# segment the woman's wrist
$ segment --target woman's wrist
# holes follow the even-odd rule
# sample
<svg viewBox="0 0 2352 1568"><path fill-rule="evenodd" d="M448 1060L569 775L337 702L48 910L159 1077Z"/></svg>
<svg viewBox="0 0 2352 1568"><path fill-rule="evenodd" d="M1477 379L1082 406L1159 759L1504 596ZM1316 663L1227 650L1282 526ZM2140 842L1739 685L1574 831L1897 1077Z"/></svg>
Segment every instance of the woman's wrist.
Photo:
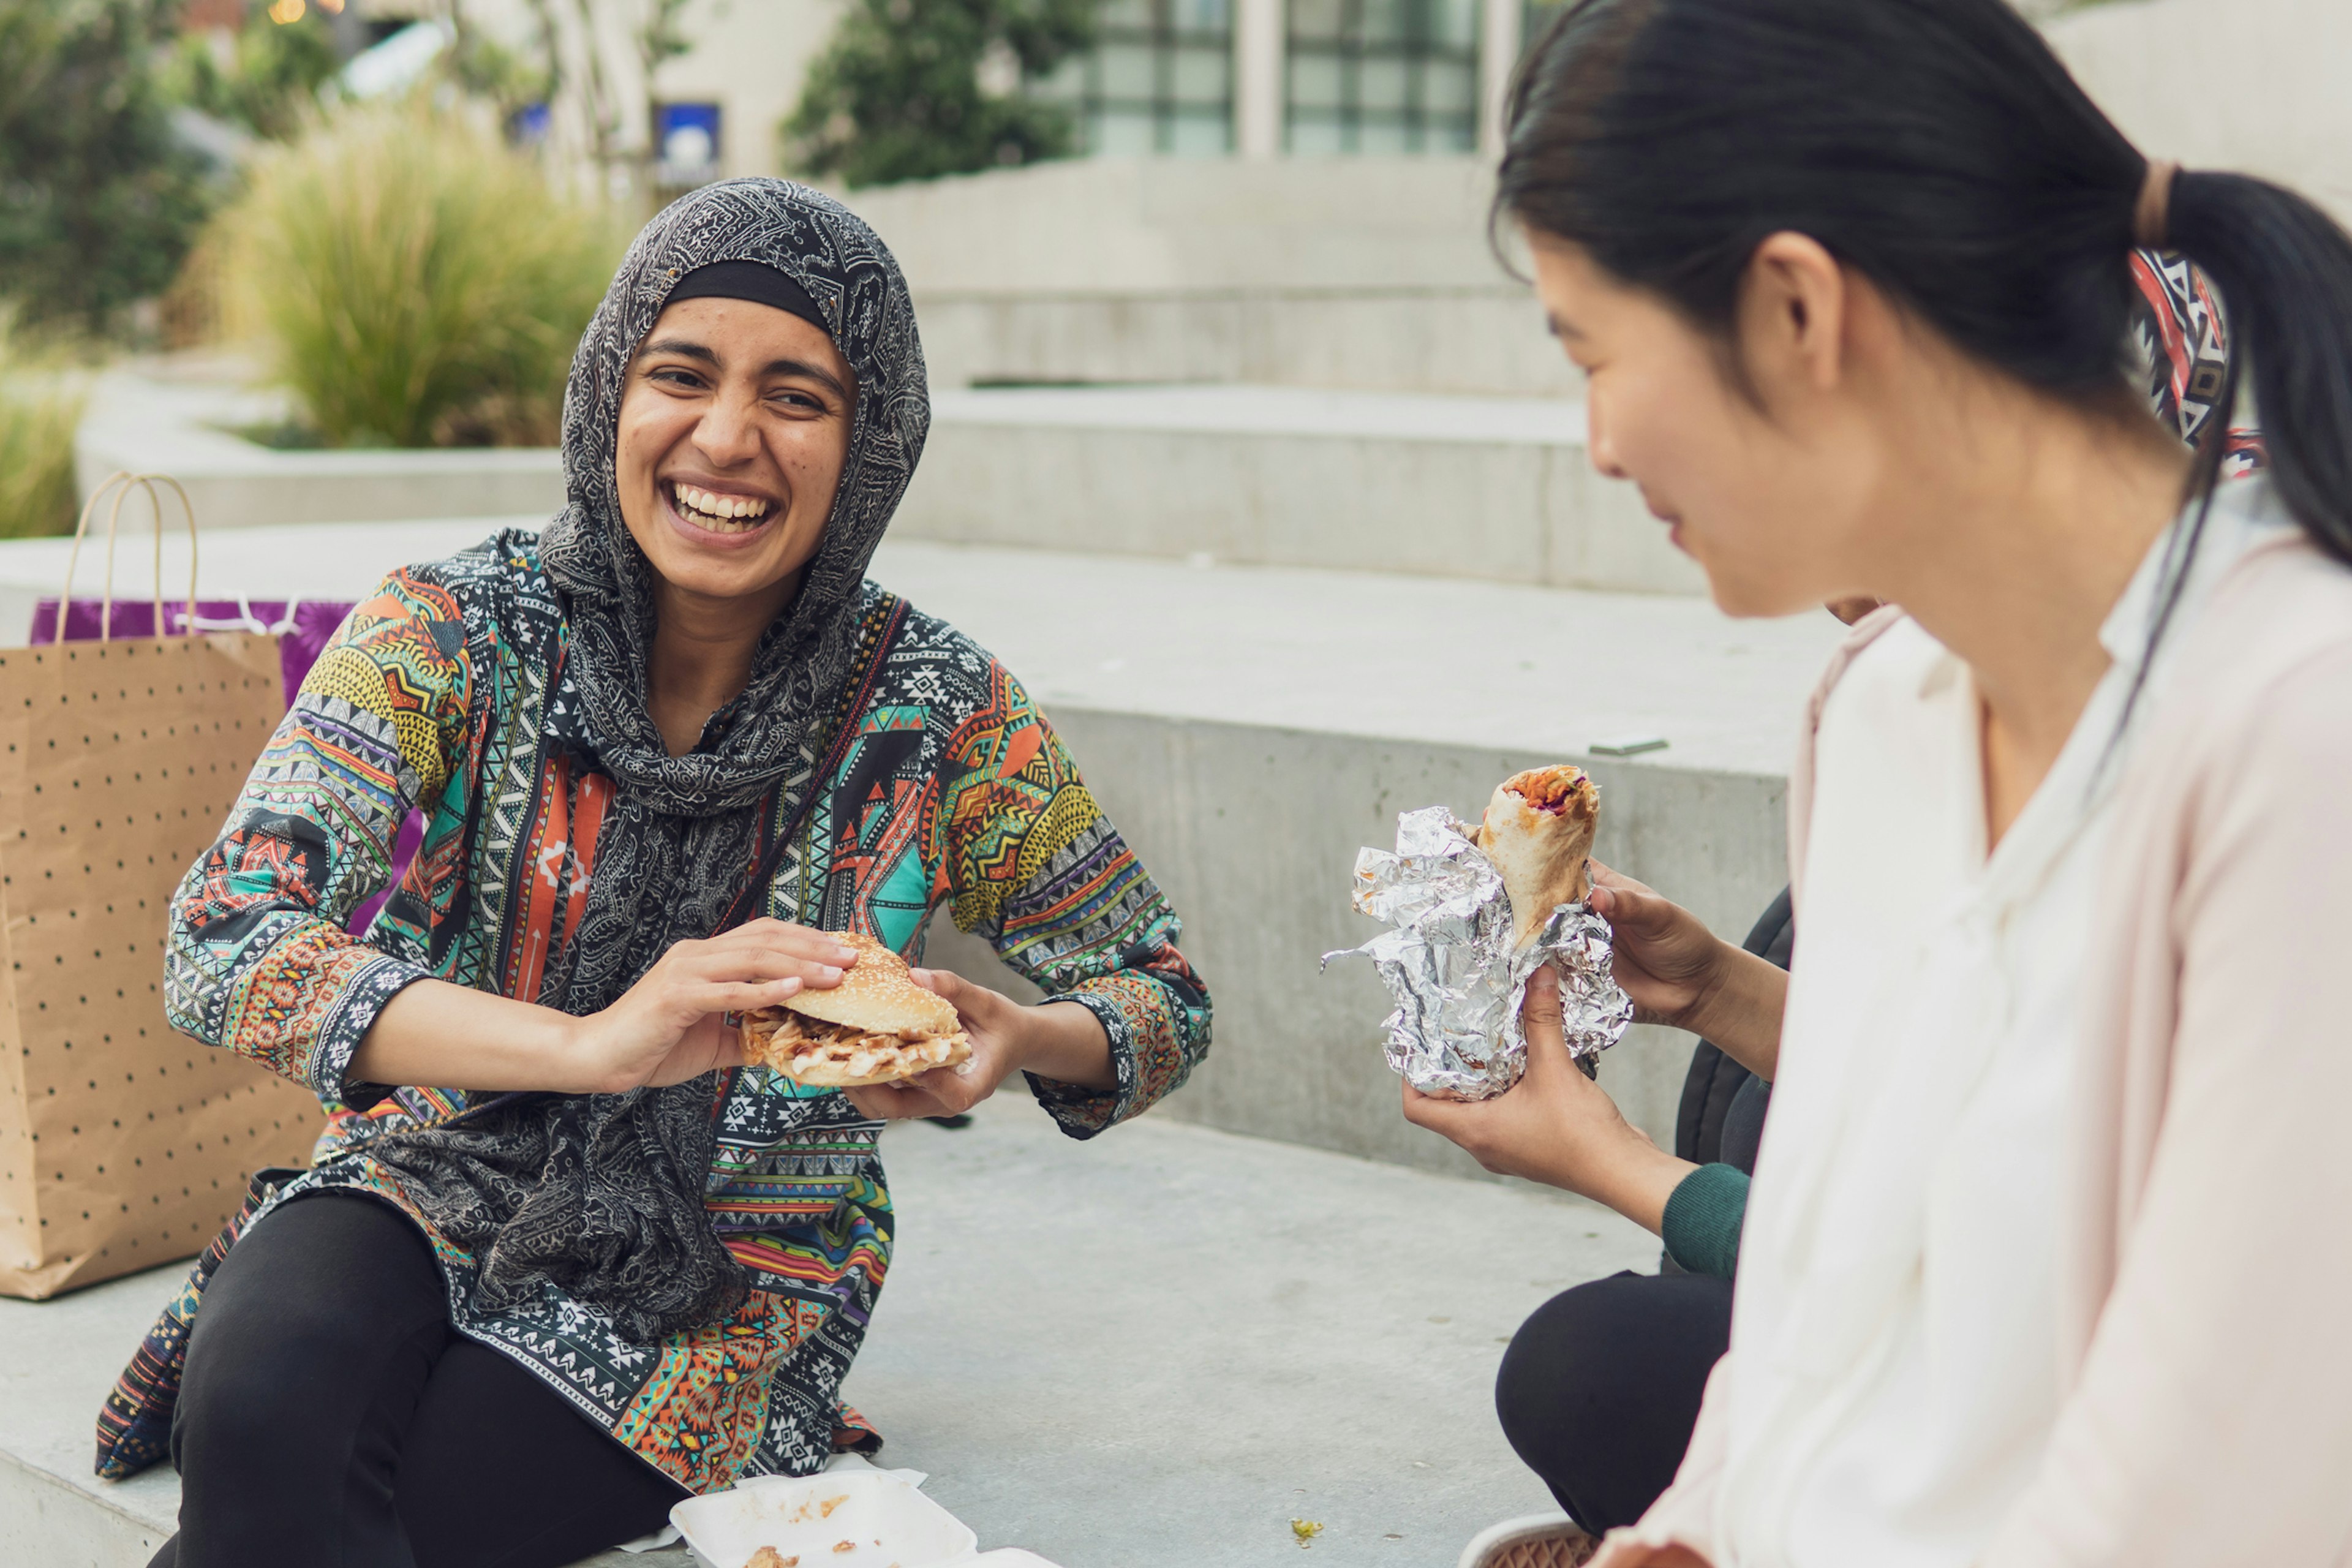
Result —
<svg viewBox="0 0 2352 1568"><path fill-rule="evenodd" d="M618 1092L636 1085L625 1079L618 1067L609 1060L608 1036L602 1013L576 1016L553 1009L540 1009L545 1016L543 1030L535 1031L531 1044L540 1063L538 1072L554 1092L571 1095Z"/></svg>
<svg viewBox="0 0 2352 1568"><path fill-rule="evenodd" d="M1091 1008L1075 1002L1053 1001L1017 1008L1018 1017L1012 1031L1017 1068L1051 1080L1095 1089L1115 1089L1117 1080L1107 1032Z"/></svg>
<svg viewBox="0 0 2352 1568"><path fill-rule="evenodd" d="M1664 1210L1675 1190L1698 1166L1658 1148L1645 1137L1637 1137L1590 1185L1584 1194L1619 1213L1654 1234L1662 1235Z"/></svg>
<svg viewBox="0 0 2352 1568"><path fill-rule="evenodd" d="M420 1085L479 1092L548 1090L562 1093L602 1092L607 1072L594 1017L574 1017L554 1009L490 994L436 980L421 980L397 993L380 1011L345 1069L348 1080L395 1086Z"/></svg>
<svg viewBox="0 0 2352 1568"><path fill-rule="evenodd" d="M1678 1026L1710 1041L1750 1070L1769 1079L1776 1064L1782 1014L1785 1008L1787 974L1769 961L1718 939L1719 951L1712 973L1691 1006L1675 1021Z"/></svg>

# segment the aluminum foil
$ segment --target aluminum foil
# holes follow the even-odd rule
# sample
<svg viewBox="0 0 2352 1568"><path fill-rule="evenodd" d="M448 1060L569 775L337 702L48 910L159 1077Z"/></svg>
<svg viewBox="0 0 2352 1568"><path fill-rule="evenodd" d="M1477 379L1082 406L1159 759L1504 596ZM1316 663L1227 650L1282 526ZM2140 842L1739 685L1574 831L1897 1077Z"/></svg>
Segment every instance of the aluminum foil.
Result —
<svg viewBox="0 0 2352 1568"><path fill-rule="evenodd" d="M1386 1021L1388 1063L1422 1093L1480 1100L1508 1090L1524 1073L1527 1046L1519 1012L1527 984L1540 965L1550 962L1559 973L1565 1037L1572 1057L1588 1059L1621 1038L1632 1021L1633 1004L1610 973L1611 931L1607 922L1581 902L1555 909L1537 940L1513 950L1514 918L1501 875L1470 839L1470 830L1442 805L1400 814L1395 851L1367 847L1359 852L1354 877L1353 907L1391 927L1361 947L1327 954L1323 963L1355 954L1371 958L1397 1005Z"/></svg>

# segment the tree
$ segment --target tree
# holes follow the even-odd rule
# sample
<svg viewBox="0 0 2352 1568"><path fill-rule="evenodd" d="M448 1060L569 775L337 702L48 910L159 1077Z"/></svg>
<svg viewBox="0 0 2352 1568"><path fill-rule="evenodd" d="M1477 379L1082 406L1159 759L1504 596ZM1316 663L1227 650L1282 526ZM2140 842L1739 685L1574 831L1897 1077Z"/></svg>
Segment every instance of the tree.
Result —
<svg viewBox="0 0 2352 1568"><path fill-rule="evenodd" d="M319 90L342 65L326 21L313 11L290 23L280 24L258 9L252 9L229 41L226 59L216 57L211 39L194 34L182 38L169 67L165 90L194 108L263 136L283 140L292 135L319 103Z"/></svg>
<svg viewBox="0 0 2352 1568"><path fill-rule="evenodd" d="M800 101L782 127L787 164L813 175L839 175L854 187L1066 157L1073 149L1074 127L1068 110L1024 96L1022 86L1043 77L1094 39L1097 0L854 0L824 51L811 65Z"/></svg>
<svg viewBox="0 0 2352 1568"><path fill-rule="evenodd" d="M96 331L116 325L128 304L161 292L177 270L207 206L204 161L174 140L157 68L162 40L168 36L168 0L0 0L0 286L19 303L26 322L74 322Z"/></svg>

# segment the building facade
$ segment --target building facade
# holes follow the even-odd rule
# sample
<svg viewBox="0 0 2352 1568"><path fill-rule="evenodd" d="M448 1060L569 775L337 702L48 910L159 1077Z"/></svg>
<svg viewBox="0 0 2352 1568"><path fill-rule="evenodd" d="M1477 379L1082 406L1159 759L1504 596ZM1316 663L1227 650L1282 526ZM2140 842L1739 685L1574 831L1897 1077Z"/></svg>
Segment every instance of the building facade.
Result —
<svg viewBox="0 0 2352 1568"><path fill-rule="evenodd" d="M1493 139L1492 119L1528 22L1519 0L1108 0L1097 46L1032 90L1074 110L1085 152L1098 155L1460 154L1476 152Z"/></svg>

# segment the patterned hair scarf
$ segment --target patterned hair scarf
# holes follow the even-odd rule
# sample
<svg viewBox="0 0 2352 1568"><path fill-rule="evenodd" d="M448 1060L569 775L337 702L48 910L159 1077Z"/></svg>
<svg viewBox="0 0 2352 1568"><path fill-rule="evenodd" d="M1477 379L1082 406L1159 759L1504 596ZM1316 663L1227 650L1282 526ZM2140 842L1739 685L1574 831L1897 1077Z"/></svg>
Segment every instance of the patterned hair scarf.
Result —
<svg viewBox="0 0 2352 1568"><path fill-rule="evenodd" d="M566 602L571 636L567 684L579 701L551 721L616 784L599 837L585 912L547 974L538 1001L576 1016L610 1005L675 942L712 934L755 859L762 805L779 789L810 788L823 726L848 682L857 650L864 574L924 446L930 409L911 301L896 261L865 223L829 197L788 181L748 177L703 187L665 208L635 239L577 350L568 384L562 429L568 504L543 533L540 554ZM793 600L761 636L744 692L713 716L697 750L671 756L650 713L646 681L656 627L651 567L622 521L615 470L618 413L630 362L680 279L722 260L759 262L788 275L813 300L857 382L847 457L824 536ZM716 1082L709 1075L669 1089L530 1100L469 1123L390 1140L375 1157L396 1169L443 1237L476 1256L475 1306L496 1314L542 1303L553 1290L608 1313L626 1338L646 1343L722 1317L742 1299L743 1274L712 1231L701 1199L716 1139Z"/></svg>

